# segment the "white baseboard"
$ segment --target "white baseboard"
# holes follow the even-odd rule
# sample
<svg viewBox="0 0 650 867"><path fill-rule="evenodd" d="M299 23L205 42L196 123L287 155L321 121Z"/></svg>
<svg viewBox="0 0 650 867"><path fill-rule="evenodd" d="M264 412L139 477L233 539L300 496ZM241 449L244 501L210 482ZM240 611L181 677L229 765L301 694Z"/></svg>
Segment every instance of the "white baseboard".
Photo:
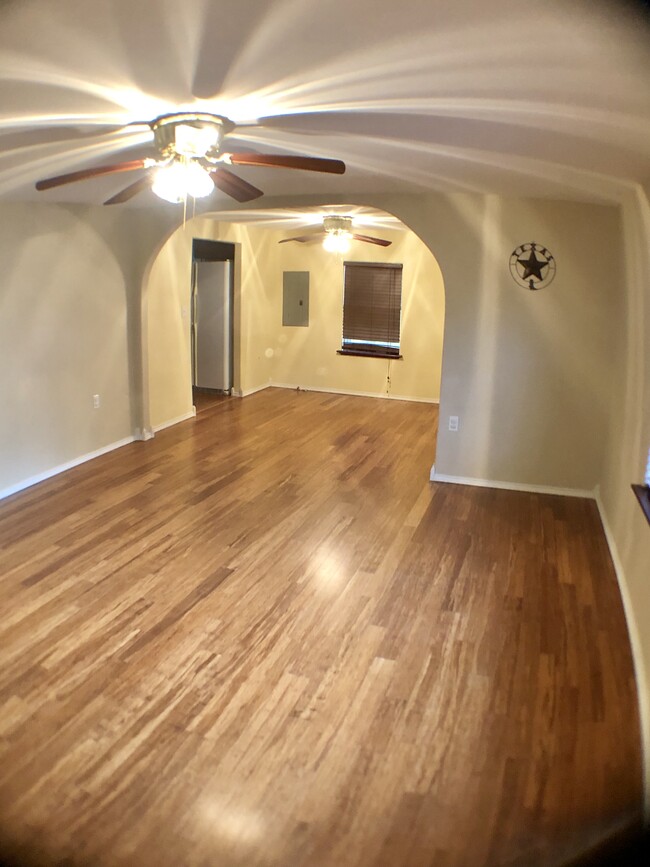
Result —
<svg viewBox="0 0 650 867"><path fill-rule="evenodd" d="M167 421L153 427L153 434L177 424L195 417L196 415L196 407L193 406L191 411L183 415ZM147 439L151 438L145 432L145 438Z"/></svg>
<svg viewBox="0 0 650 867"><path fill-rule="evenodd" d="M617 578L622 600L632 652L638 699L641 731L643 764L644 816L646 825L650 824L650 682L648 682L638 624L634 614L627 581L619 553L600 495L599 487L597 488L595 497L604 531Z"/></svg>
<svg viewBox="0 0 650 867"><path fill-rule="evenodd" d="M110 444L92 452L83 455L65 463L58 465L43 472L23 480L0 491L0 500L10 496L32 486L75 467L86 462L129 444L135 441L135 437L131 436Z"/></svg>
<svg viewBox="0 0 650 867"><path fill-rule="evenodd" d="M258 386L245 390L240 390L242 389L232 391L233 396L240 397L245 397L266 389L270 387L271 383L265 383L265 384Z"/></svg>
<svg viewBox="0 0 650 867"><path fill-rule="evenodd" d="M559 487L535 485L522 483L500 481L477 478L464 477L435 473L435 465L431 467L430 481L465 485L479 487L500 489L580 498L595 499L595 490L589 490Z"/></svg>
<svg viewBox="0 0 650 867"><path fill-rule="evenodd" d="M408 396L398 395L382 392L368 392L312 386L304 386L295 384L281 383L272 381L268 384L272 387L295 390L335 394L350 396L366 397L432 404L439 404L439 399L414 397Z"/></svg>

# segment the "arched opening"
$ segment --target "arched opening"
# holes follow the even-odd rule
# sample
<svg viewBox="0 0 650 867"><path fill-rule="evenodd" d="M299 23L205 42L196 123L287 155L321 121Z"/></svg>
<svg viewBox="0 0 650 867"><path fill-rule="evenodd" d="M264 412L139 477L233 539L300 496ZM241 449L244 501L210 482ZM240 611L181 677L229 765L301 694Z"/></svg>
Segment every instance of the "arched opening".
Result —
<svg viewBox="0 0 650 867"><path fill-rule="evenodd" d="M279 242L295 235L299 219L317 229L318 214L333 212L331 207L258 212L252 211L216 213L194 218L171 234L153 260L143 287L147 300L144 310L147 409L152 429L159 429L192 416L190 314L192 242L196 237L235 244L234 333L234 394L241 396L272 386L436 403L440 400L445 305L445 294L441 269L428 246L400 220L384 212L385 222L370 233L392 241L388 248L356 241L346 255L329 254L320 243ZM340 354L343 307L343 271L345 262L401 263L403 276L399 359L347 357ZM307 327L283 324L283 276L297 272L309 274L309 316ZM336 213L342 213L346 207L336 206Z"/></svg>

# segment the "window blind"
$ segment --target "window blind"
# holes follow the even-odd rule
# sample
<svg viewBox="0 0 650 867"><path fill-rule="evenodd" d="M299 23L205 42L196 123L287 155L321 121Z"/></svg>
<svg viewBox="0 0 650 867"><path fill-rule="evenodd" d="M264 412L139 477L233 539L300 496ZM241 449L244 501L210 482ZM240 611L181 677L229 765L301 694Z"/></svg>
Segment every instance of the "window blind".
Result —
<svg viewBox="0 0 650 867"><path fill-rule="evenodd" d="M402 271L402 264L345 262L343 324L343 350L382 355L399 355Z"/></svg>

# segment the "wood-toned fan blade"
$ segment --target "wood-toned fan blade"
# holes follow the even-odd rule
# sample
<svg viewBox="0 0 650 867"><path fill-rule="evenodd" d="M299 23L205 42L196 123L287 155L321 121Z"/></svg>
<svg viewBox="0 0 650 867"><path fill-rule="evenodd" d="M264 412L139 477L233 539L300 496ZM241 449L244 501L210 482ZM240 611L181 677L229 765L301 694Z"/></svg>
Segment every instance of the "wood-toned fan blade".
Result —
<svg viewBox="0 0 650 867"><path fill-rule="evenodd" d="M41 191L86 179L109 174L135 170L144 168L145 164L145 160L140 159L116 164L91 168L73 172L38 181L35 185L37 190Z"/></svg>
<svg viewBox="0 0 650 867"><path fill-rule="evenodd" d="M381 239L375 237L357 234L353 234L352 236L354 240L362 241L365 242L385 247L389 246L393 243L387 240Z"/></svg>
<svg viewBox="0 0 650 867"><path fill-rule="evenodd" d="M123 189L119 192L104 202L105 205L119 204L127 201L146 189L150 188L152 181L151 175L146 175Z"/></svg>
<svg viewBox="0 0 650 867"><path fill-rule="evenodd" d="M246 202L257 198L263 195L262 191L224 168L220 167L209 171L218 189L240 202Z"/></svg>
<svg viewBox="0 0 650 867"><path fill-rule="evenodd" d="M345 164L339 160L301 156L248 153L233 153L228 156L232 165L260 166L286 168L328 173L341 174L345 172Z"/></svg>
<svg viewBox="0 0 650 867"><path fill-rule="evenodd" d="M290 241L294 241L302 243L318 240L326 233L322 232L316 232L308 235L293 237L280 240L278 243L285 243Z"/></svg>

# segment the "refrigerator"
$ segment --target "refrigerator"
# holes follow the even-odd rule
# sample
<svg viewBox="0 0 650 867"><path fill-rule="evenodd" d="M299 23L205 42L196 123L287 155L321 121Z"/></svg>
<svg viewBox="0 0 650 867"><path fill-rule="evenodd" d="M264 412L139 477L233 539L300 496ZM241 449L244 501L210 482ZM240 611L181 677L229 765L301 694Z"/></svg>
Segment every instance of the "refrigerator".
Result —
<svg viewBox="0 0 650 867"><path fill-rule="evenodd" d="M192 382L195 387L230 393L233 384L232 343L232 311L233 301L231 261L196 261L194 265L191 312Z"/></svg>

